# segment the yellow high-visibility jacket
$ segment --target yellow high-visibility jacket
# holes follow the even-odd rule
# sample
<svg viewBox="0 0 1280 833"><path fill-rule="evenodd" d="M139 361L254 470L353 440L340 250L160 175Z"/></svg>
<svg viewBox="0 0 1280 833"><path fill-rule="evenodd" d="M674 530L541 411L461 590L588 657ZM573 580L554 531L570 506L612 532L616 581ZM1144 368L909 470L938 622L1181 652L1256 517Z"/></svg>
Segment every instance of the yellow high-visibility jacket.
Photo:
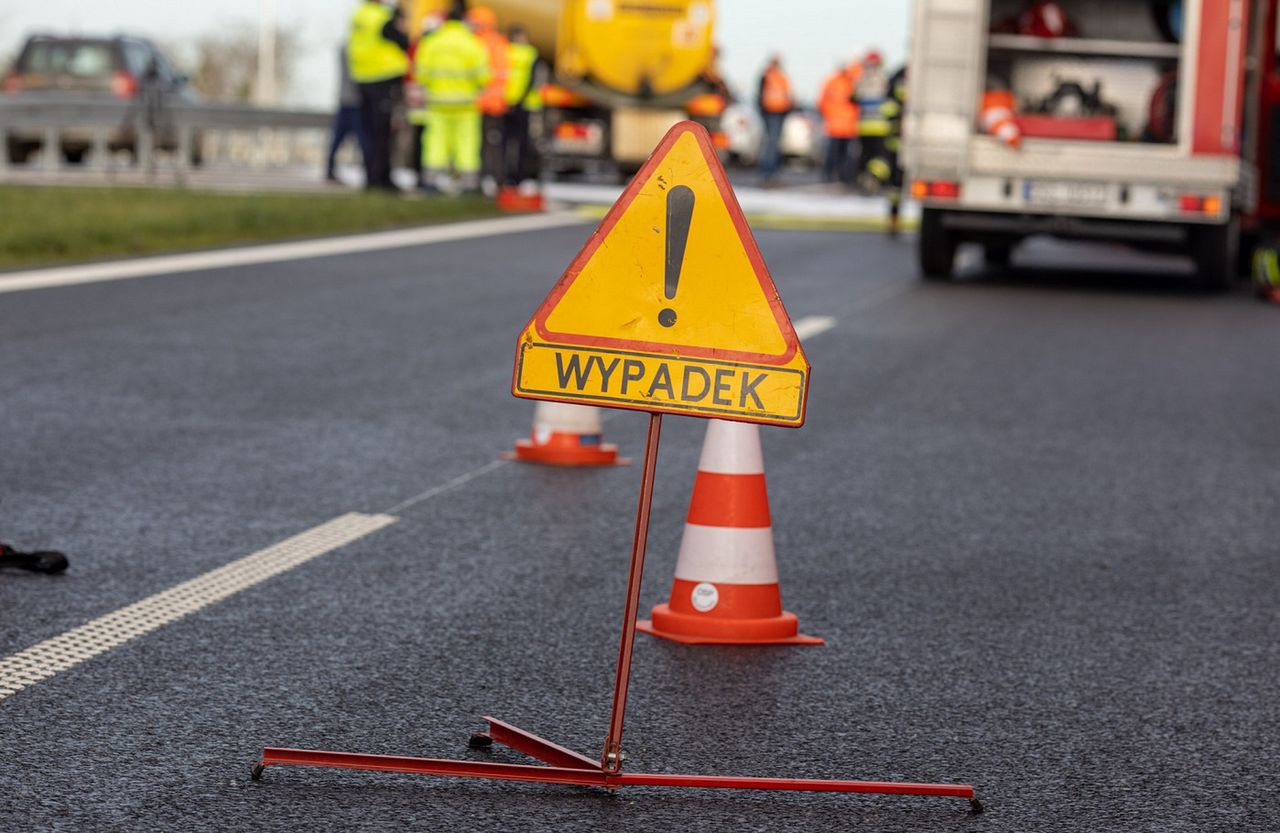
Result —
<svg viewBox="0 0 1280 833"><path fill-rule="evenodd" d="M509 48L508 55L509 72L506 84L506 101L510 107L521 106L530 111L541 110L542 104L540 92L533 83L533 76L538 59L537 49L529 44L512 43Z"/></svg>
<svg viewBox="0 0 1280 833"><path fill-rule="evenodd" d="M383 29L392 18L393 10L373 0L367 0L358 6L352 18L347 48L348 64L352 80L357 83L374 83L404 75L408 69L408 57L400 46L382 37Z"/></svg>
<svg viewBox="0 0 1280 833"><path fill-rule="evenodd" d="M425 88L427 107L459 107L474 106L480 93L489 79L490 71L487 50L482 41L472 33L466 25L459 21L447 21L420 43L415 56L414 78Z"/></svg>

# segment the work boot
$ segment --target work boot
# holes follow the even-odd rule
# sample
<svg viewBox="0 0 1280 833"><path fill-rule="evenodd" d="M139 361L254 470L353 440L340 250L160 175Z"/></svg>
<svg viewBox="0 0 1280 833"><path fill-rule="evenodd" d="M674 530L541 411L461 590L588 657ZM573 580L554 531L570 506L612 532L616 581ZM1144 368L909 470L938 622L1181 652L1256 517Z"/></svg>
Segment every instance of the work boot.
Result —
<svg viewBox="0 0 1280 833"><path fill-rule="evenodd" d="M63 572L68 566L68 560L63 553L56 551L38 551L27 553L17 551L5 544L0 544L0 568L8 567L49 574L55 574Z"/></svg>

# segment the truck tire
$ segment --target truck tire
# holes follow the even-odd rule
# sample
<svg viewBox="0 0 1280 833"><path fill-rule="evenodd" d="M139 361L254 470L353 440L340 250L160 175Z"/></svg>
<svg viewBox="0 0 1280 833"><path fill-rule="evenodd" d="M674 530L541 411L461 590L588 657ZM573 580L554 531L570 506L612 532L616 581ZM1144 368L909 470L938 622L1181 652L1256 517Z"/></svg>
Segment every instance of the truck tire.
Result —
<svg viewBox="0 0 1280 833"><path fill-rule="evenodd" d="M988 266L1002 268L1006 268L1010 265L1013 246L1007 243L988 243L983 246L983 255L984 261Z"/></svg>
<svg viewBox="0 0 1280 833"><path fill-rule="evenodd" d="M959 243L955 235L943 226L941 210L925 207L922 212L918 238L919 265L923 278L931 280L951 280L953 273L955 256Z"/></svg>
<svg viewBox="0 0 1280 833"><path fill-rule="evenodd" d="M1237 269L1237 253L1239 242L1239 219L1234 219L1227 223L1219 225L1191 225L1188 230L1190 252L1195 265L1195 286L1203 292L1222 292L1230 287Z"/></svg>

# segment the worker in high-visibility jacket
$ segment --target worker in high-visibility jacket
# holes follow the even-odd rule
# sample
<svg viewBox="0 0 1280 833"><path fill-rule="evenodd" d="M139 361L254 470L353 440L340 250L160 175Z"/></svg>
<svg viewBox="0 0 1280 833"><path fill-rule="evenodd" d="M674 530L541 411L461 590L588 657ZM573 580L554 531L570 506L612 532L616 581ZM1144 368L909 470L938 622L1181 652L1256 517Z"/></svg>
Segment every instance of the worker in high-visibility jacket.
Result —
<svg viewBox="0 0 1280 833"><path fill-rule="evenodd" d="M849 67L841 65L824 80L818 101L818 109L823 118L827 144L823 168L823 180L830 183L849 183L852 178L852 144L858 133L858 109L853 100L853 80Z"/></svg>
<svg viewBox="0 0 1280 833"><path fill-rule="evenodd" d="M468 191L478 190L481 161L481 118L477 101L490 76L487 49L463 21L462 9L454 5L441 26L420 43L415 58L415 77L425 90L427 115L425 159L427 171L426 191L437 191L451 170L458 175L462 189Z"/></svg>
<svg viewBox="0 0 1280 833"><path fill-rule="evenodd" d="M483 5L474 7L466 14L466 20L475 34L484 44L487 51L490 71L489 81L481 92L478 102L482 120L482 180L487 184L500 185L504 175L504 118L507 112L506 88L509 71L509 44L507 38L498 30L496 14L489 8Z"/></svg>
<svg viewBox="0 0 1280 833"><path fill-rule="evenodd" d="M519 185L525 178L535 177L535 172L530 170L530 127L532 115L542 109L539 78L545 71L545 67L535 47L530 44L527 32L520 24L509 28L508 71L505 92L506 111L503 132L504 142L503 163L505 184L511 186Z"/></svg>
<svg viewBox="0 0 1280 833"><path fill-rule="evenodd" d="M1258 245L1253 254L1252 267L1253 286L1260 297L1272 303L1280 304L1280 248L1274 235L1268 235L1271 239Z"/></svg>
<svg viewBox="0 0 1280 833"><path fill-rule="evenodd" d="M888 202L888 216L887 231L891 236L897 233L903 178L899 157L901 145L901 123L907 95L907 70L905 66L886 78L882 70L879 54L872 52L864 63L864 71L854 95L860 108L859 131L859 183L867 192L884 196Z"/></svg>
<svg viewBox="0 0 1280 833"><path fill-rule="evenodd" d="M403 18L398 11L376 0L361 0L352 17L346 51L350 75L359 93L361 122L367 142L365 157L366 189L397 190L391 179L391 150L392 118L401 90L401 80L408 68L408 37L404 29Z"/></svg>
<svg viewBox="0 0 1280 833"><path fill-rule="evenodd" d="M776 178L782 164L781 136L786 117L794 107L790 80L782 68L780 55L774 54L770 59L760 79L757 103L764 125L764 142L760 162L760 174L765 185L771 184Z"/></svg>
<svg viewBox="0 0 1280 833"><path fill-rule="evenodd" d="M877 50L869 50L862 62L862 71L854 90L854 101L859 110L858 136L859 150L856 172L857 181L864 190L874 193L877 189L877 179L868 169L871 160L882 157L885 153L885 139L889 135L891 127L885 108L889 94L889 79L884 70L882 57Z"/></svg>
<svg viewBox="0 0 1280 833"><path fill-rule="evenodd" d="M427 118L426 98L425 91L414 76L416 52L423 39L437 28L443 21L443 17L435 13L427 15L422 22L421 34L417 41L411 44L409 52L410 66L404 81L405 119L412 132L411 162L417 186L420 190L426 185L425 168L425 134Z"/></svg>

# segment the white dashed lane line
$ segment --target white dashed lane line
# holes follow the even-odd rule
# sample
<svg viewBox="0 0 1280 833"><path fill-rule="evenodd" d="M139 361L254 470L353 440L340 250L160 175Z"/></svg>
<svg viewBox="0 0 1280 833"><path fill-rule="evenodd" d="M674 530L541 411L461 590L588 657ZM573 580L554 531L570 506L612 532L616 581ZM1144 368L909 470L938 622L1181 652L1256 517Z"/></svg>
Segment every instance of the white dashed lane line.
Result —
<svg viewBox="0 0 1280 833"><path fill-rule="evenodd" d="M808 316L793 322L793 327L799 339L803 341L827 331L836 326L837 320L830 316Z"/></svg>
<svg viewBox="0 0 1280 833"><path fill-rule="evenodd" d="M302 533L39 643L23 651L0 660L0 700L117 647L363 537L396 521L392 516L349 513Z"/></svg>

